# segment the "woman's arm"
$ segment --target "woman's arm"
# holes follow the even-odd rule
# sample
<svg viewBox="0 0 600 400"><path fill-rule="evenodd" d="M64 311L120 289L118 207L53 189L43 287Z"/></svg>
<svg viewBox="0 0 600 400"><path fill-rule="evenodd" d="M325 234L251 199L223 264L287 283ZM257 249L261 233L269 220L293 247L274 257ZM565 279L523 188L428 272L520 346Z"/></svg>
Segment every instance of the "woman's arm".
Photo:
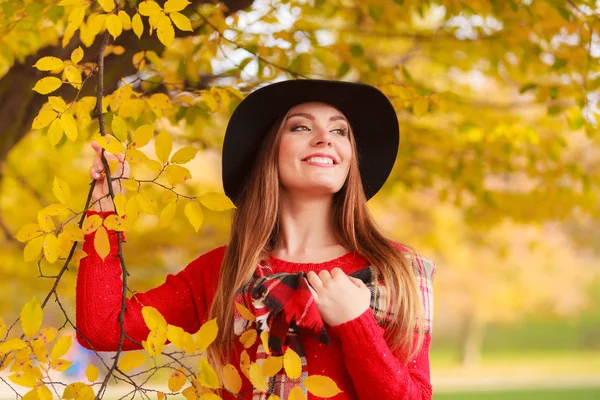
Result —
<svg viewBox="0 0 600 400"><path fill-rule="evenodd" d="M118 320L122 302L122 272L118 255L117 231L107 229L110 245L110 253L103 261L94 248L94 233L85 235L83 249L88 255L81 259L77 278L76 297L76 325L78 329L77 340L82 346L99 351L116 351L119 343L121 325ZM141 311L143 306L151 306L157 309L165 318L168 323L182 328L189 333L195 333L207 318L208 309L213 294L211 281L217 276L224 248L222 247L199 257L178 273L167 275L165 283L144 293L137 293L127 300L125 304L124 324L126 334L134 340L140 342L147 339L149 331L145 324ZM140 349L140 345L125 339L123 350ZM115 212L99 212L88 210L87 215L100 215L104 218Z"/></svg>
<svg viewBox="0 0 600 400"><path fill-rule="evenodd" d="M400 353L391 351L384 338L384 330L377 323L370 308L359 317L343 324L331 327L333 331L341 340L346 368L349 372L360 400L376 399L381 400L429 400L433 397L430 381L429 358L428 354L431 337L429 333L425 334L424 342L416 358L406 365L399 361Z"/></svg>

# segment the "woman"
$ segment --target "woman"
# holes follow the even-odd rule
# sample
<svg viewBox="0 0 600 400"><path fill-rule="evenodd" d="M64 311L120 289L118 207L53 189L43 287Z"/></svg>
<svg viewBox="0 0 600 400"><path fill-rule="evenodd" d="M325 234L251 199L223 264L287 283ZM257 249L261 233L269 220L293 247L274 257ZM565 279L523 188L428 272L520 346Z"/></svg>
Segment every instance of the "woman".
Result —
<svg viewBox="0 0 600 400"><path fill-rule="evenodd" d="M431 399L428 352L430 340L433 263L403 246L383 237L370 216L365 202L384 184L395 161L399 141L397 116L389 100L377 88L361 84L314 80L297 80L271 84L250 94L236 109L227 127L223 150L223 183L225 192L236 205L229 244L199 256L177 275L168 275L163 285L128 299L125 317L126 334L124 349L140 349L149 332L140 313L143 305L157 308L168 322L194 334L205 321L217 317L220 337L208 351L217 364L240 365L241 345L235 336L248 327L233 304L241 302L257 314L269 310L262 324L256 321L254 327L271 331L270 350L278 353L290 346L302 355L303 373L298 381L286 378L283 371L269 380L269 392L283 398L308 375L325 375L334 380L342 391L332 399ZM93 234L86 235L77 284L77 321L80 344L104 351L116 351L120 329L117 317L120 309L122 285L115 232L109 232L111 251L104 263L93 248ZM90 172L98 187L92 199L99 199L108 192L99 157ZM268 352L258 341L248 351L253 361ZM250 382L244 377L243 398L268 399L265 393L249 394ZM88 214L110 215L110 202L99 203ZM116 155L122 167L115 175L130 173L122 155ZM307 317L312 306L318 314ZM303 388L309 399L315 398ZM235 398L226 392L223 398Z"/></svg>

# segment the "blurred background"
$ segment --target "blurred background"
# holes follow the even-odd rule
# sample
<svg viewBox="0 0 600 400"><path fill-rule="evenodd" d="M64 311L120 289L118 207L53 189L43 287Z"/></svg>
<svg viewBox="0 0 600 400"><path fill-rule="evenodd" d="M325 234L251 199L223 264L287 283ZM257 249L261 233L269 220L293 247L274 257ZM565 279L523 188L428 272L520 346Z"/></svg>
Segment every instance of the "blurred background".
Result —
<svg viewBox="0 0 600 400"><path fill-rule="evenodd" d="M411 246L438 265L434 281L435 310L431 359L435 399L600 399L600 153L599 114L600 1L553 0L364 0L229 0L219 3L193 1L181 12L191 20L192 31L176 30L175 39L167 47L146 29L140 41L128 25L106 51L105 94L107 129L111 134L115 115L126 121L128 139L139 125L150 124L174 136L173 150L190 145L200 150L186 166L193 176L175 189L190 197L221 190L220 150L228 117L244 95L266 82L303 77L359 81L375 85L391 98L400 119L401 145L394 171L381 192L368 203L380 226L397 240ZM91 17L104 11L94 2L86 11L86 19L70 41L63 38L74 2L0 0L0 219L0 315L9 327L18 317L22 306L34 296L41 302L53 286L65 259L50 264L46 258L24 262L24 244L14 237L24 225L36 222L41 209L58 202L52 191L55 176L70 186L72 217L81 217L89 188L88 169L92 161L91 137L99 128L92 111L97 81L92 71L99 44ZM227 243L231 214L203 209L204 221L198 232L189 224L180 201L173 221L161 223L164 188L148 184L141 189L159 208L140 215L124 246L131 290L144 291L164 282L166 273L176 273L201 253ZM78 132L76 139L48 137L48 127L31 130L34 118L48 106L46 97L30 90L46 74L31 67L44 55L66 59L80 45L85 51L83 60L61 77L66 83L53 94L72 104ZM74 321L74 297L77 262L72 262L56 290L70 320ZM44 325L61 327L67 320L53 298L45 309ZM132 164L132 176L139 181L157 176L146 162ZM160 93L170 100L160 109L142 100ZM136 1L120 1L119 6L130 16L136 13ZM14 399L14 393L0 381L0 395ZM141 149L149 158L156 158L151 144Z"/></svg>

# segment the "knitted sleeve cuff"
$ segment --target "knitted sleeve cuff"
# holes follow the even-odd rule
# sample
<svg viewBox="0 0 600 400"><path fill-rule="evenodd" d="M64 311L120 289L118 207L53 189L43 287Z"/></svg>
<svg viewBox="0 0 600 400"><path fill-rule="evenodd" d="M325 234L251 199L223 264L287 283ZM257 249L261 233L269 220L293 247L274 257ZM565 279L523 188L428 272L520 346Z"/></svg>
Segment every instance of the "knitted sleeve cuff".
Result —
<svg viewBox="0 0 600 400"><path fill-rule="evenodd" d="M350 321L330 327L334 334L336 334L344 344L354 344L361 345L366 342L370 342L384 337L384 330L378 324L370 307L365 312L358 317Z"/></svg>

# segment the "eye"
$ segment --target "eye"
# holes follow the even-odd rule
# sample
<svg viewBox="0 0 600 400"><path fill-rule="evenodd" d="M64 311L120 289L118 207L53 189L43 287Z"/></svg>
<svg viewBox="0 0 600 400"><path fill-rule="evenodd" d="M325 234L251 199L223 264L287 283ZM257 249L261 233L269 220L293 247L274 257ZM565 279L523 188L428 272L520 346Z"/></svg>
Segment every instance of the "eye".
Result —
<svg viewBox="0 0 600 400"><path fill-rule="evenodd" d="M347 136L347 132L345 128L338 128L331 131L336 132L342 136Z"/></svg>
<svg viewBox="0 0 600 400"><path fill-rule="evenodd" d="M300 128L305 128L301 130L305 130L309 131L310 130L307 126L303 125L294 125L293 127L292 125L291 131L297 131L299 127Z"/></svg>

